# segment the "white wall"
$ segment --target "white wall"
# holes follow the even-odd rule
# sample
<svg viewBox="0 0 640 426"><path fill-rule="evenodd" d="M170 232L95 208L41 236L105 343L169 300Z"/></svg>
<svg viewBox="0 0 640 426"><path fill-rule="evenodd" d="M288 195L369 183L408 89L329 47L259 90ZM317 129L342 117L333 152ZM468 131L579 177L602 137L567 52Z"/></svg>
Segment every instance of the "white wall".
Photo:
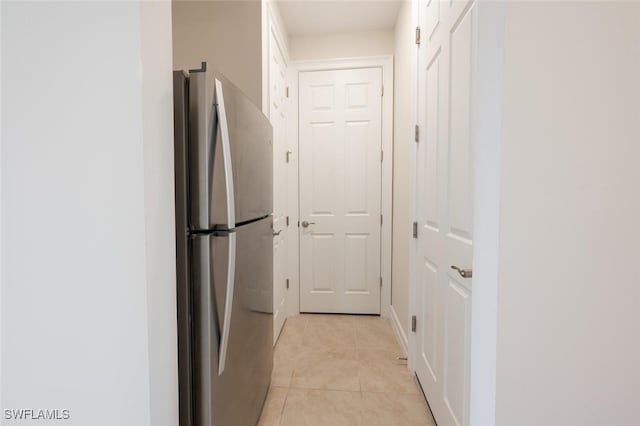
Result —
<svg viewBox="0 0 640 426"><path fill-rule="evenodd" d="M175 382L175 290L173 243L166 237L173 234L170 136L171 118L168 70L150 67L165 64L171 48L162 33L168 32L168 4L141 9L139 2L67 3L2 3L2 305L1 320L2 362L2 408L70 409L69 425L171 425L177 417L177 388L171 388ZM3 421L6 425L25 422ZM162 416L154 411L162 406Z"/></svg>
<svg viewBox="0 0 640 426"><path fill-rule="evenodd" d="M473 82L475 104L472 111L472 133L474 186L473 287L471 338L470 399L470 425L495 425L496 375L497 307L500 219L501 153L502 142L504 37L504 2L479 2L476 6L477 62Z"/></svg>
<svg viewBox="0 0 640 426"><path fill-rule="evenodd" d="M263 64L262 51L262 1L202 1L176 0L172 2L173 18L173 63L175 69L188 69L199 68L202 61L208 62L209 69L218 71L240 88L258 107L262 108L262 68Z"/></svg>
<svg viewBox="0 0 640 426"><path fill-rule="evenodd" d="M394 54L394 30L383 30L381 31L368 31L341 33L335 33L305 36L290 36L289 41L289 53L292 61L323 59L349 58L354 57L386 55Z"/></svg>
<svg viewBox="0 0 640 426"><path fill-rule="evenodd" d="M414 41L414 26L411 2L403 2L399 12L395 28L394 87L394 156L393 179L393 237L392 260L392 306L406 337L409 332L409 247L411 235L410 204L410 199L409 195L412 145L414 141L414 133L413 88L411 76L415 71L416 52Z"/></svg>
<svg viewBox="0 0 640 426"><path fill-rule="evenodd" d="M171 4L167 1L142 1L141 6L142 90L144 159L146 260L150 387L150 425L176 426L178 420L177 397L178 382L177 365L176 279L174 171L172 48Z"/></svg>
<svg viewBox="0 0 640 426"><path fill-rule="evenodd" d="M498 299L497 392L497 425L638 425L637 401L640 378L640 336L639 330L640 272L638 261L640 234L640 199L638 195L640 147L640 80L640 3L599 2L508 2L505 7L504 107L503 126Z"/></svg>
<svg viewBox="0 0 640 426"><path fill-rule="evenodd" d="M3 376L4 378L2 366L3 362L3 346L4 344L2 336L2 322L3 291L4 273L3 264L4 260L3 249L4 244L2 243L4 234L3 231L3 218L4 214L2 190L4 184L3 162L3 138L4 132L2 131L3 127L3 94L2 85L4 71L3 62L3 56L0 48L0 408L3 406L3 387L1 384L4 383ZM4 33L2 30L3 7L0 1L0 46L2 46Z"/></svg>

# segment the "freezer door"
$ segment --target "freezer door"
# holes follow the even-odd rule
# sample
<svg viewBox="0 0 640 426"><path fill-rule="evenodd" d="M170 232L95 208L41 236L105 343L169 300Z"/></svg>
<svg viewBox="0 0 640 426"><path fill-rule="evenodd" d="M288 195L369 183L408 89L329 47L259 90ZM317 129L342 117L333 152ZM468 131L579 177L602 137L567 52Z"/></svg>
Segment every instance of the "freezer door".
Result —
<svg viewBox="0 0 640 426"><path fill-rule="evenodd" d="M213 188L212 181L214 162L215 138L214 134L217 128L215 107L209 102L208 92L214 89L207 84L206 64L203 64L203 70L190 70L188 88L188 149L187 166L189 178L189 193L188 197L189 209L189 228L196 231L214 229L211 221L212 197ZM232 229L235 225L231 217L227 227ZM221 188L223 197L231 195L228 191L224 193L224 188Z"/></svg>
<svg viewBox="0 0 640 426"><path fill-rule="evenodd" d="M240 90L221 76L217 76L211 82L207 81L206 63L201 70L191 71L189 79L189 154L190 214L190 230L231 229L238 224L265 216L272 212L272 186L273 130L267 118ZM213 97L213 104L208 103ZM208 95L213 90L213 96Z"/></svg>
<svg viewBox="0 0 640 426"><path fill-rule="evenodd" d="M273 329L272 314L273 299L272 284L273 253L272 245L272 218L268 218L236 228L235 232L193 236L191 240L194 254L194 389L195 425L233 426L256 425L270 382L273 355L272 338Z"/></svg>
<svg viewBox="0 0 640 426"><path fill-rule="evenodd" d="M214 153L213 197L211 220L213 224L224 224L228 222L229 206L229 197L226 197L226 185L229 180L224 173L229 168L225 163L225 148L228 141L233 187L233 201L235 206L234 219L236 224L263 217L272 213L273 209L272 194L273 130L267 118L237 87L230 83L223 77L218 75L215 79L215 88L214 103L216 104L217 124Z"/></svg>

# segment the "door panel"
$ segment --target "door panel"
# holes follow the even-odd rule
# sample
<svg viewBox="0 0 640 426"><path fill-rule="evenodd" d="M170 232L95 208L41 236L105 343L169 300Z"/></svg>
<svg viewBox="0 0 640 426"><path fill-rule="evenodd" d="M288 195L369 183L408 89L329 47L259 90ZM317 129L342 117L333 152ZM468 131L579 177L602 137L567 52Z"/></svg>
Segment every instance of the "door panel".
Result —
<svg viewBox="0 0 640 426"><path fill-rule="evenodd" d="M422 319L420 346L420 362L424 362L431 377L435 383L438 379L437 372L439 373L437 366L438 357L437 350L439 349L437 338L437 328L439 325L437 315L438 310L437 301L437 282L438 272L435 265L430 262L425 260L423 265L422 276L423 280L422 285L424 286L421 301L422 305L425 309L424 315Z"/></svg>
<svg viewBox="0 0 640 426"><path fill-rule="evenodd" d="M448 186L449 194L449 221L451 234L468 241L471 236L472 211L471 204L470 135L471 69L472 49L471 30L471 10L468 10L462 17L456 26L452 29L450 39L450 115L448 168L450 181Z"/></svg>
<svg viewBox="0 0 640 426"><path fill-rule="evenodd" d="M470 319L470 293L465 286L454 280L450 280L447 289L446 297L445 320L446 335L445 356L446 361L444 373L444 388L443 397L449 413L450 418L454 420L455 424L465 424L469 383L468 384L469 352L469 330L468 323Z"/></svg>
<svg viewBox="0 0 640 426"><path fill-rule="evenodd" d="M274 320L274 345L277 340L287 316L286 311L286 294L287 290L286 285L286 265L287 249L286 240L280 235L273 236L273 250L274 256L273 260L274 276L273 300Z"/></svg>
<svg viewBox="0 0 640 426"><path fill-rule="evenodd" d="M347 293L360 292L367 292L366 283L370 281L370 277L367 277L367 267L368 263L367 254L367 241L369 236L365 234L345 234L345 290Z"/></svg>
<svg viewBox="0 0 640 426"><path fill-rule="evenodd" d="M331 267L339 260L333 249L335 245L335 239L333 234L316 234L311 236L312 246L311 244L312 268L312 293L335 294L339 287L338 278L335 273L335 268Z"/></svg>
<svg viewBox="0 0 640 426"><path fill-rule="evenodd" d="M380 313L380 283L381 143L381 95L382 73L380 68L363 69L301 72L299 81L300 137L300 220L310 224L300 228L300 256L301 280L300 309L304 312L361 313Z"/></svg>
<svg viewBox="0 0 640 426"><path fill-rule="evenodd" d="M339 181L336 178L337 166L334 162L335 157L334 154L337 150L336 141L338 137L337 126L334 121L333 123L310 123L311 137L309 141L311 146L312 155L310 165L312 177L310 182L311 188L311 209L310 213L315 216L320 215L325 215L333 217L337 216L335 201L335 191Z"/></svg>
<svg viewBox="0 0 640 426"><path fill-rule="evenodd" d="M426 224L431 227L433 231L438 231L439 226L438 207L439 209L438 196L438 169L437 165L438 157L438 137L439 123L437 119L432 120L428 120L425 124L426 137L425 144L423 163L426 167L420 171L426 174L424 177L425 190L426 192L421 199L423 203L420 207L424 211ZM439 78L440 68L440 54L439 50L427 66L426 75L426 111L427 117L438 117L440 104L439 88L440 82ZM434 0L433 3L439 3Z"/></svg>
<svg viewBox="0 0 640 426"><path fill-rule="evenodd" d="M475 53L475 19L476 7L474 1L448 1L426 0L419 3L420 27L425 30L419 50L418 118L422 136L417 146L417 208L418 232L416 276L419 291L416 372L435 417L439 425L467 425L469 421L469 365L471 302L471 278L464 278L451 268L452 264L466 270L472 267L473 224L472 181L471 111Z"/></svg>

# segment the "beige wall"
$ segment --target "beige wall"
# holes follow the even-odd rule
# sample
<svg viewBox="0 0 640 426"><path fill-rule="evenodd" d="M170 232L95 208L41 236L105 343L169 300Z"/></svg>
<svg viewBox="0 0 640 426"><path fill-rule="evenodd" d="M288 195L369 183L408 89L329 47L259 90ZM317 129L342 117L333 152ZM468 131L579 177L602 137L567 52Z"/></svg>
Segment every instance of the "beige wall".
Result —
<svg viewBox="0 0 640 426"><path fill-rule="evenodd" d="M210 69L220 72L240 88L261 109L262 104L262 5L260 1L174 1L172 6L173 16L173 57L174 69L198 68L201 61L207 61Z"/></svg>
<svg viewBox="0 0 640 426"><path fill-rule="evenodd" d="M375 31L340 33L308 36L290 36L289 41L290 56L292 60L330 59L369 56L394 54L394 34L393 30L387 30L385 31Z"/></svg>
<svg viewBox="0 0 640 426"><path fill-rule="evenodd" d="M403 2L395 28L394 95L394 122L393 223L392 276L392 305L399 320L405 334L409 334L409 259L410 229L409 197L410 179L410 154L413 141L413 135L412 80L411 76L414 75L415 55L413 40L412 4L408 2Z"/></svg>
<svg viewBox="0 0 640 426"><path fill-rule="evenodd" d="M640 147L640 82L640 3L587 2L505 3L504 99L499 264L496 424L501 425L638 425L637 397L640 380L640 336L639 328L640 274L638 264L640 233L640 199L638 195Z"/></svg>

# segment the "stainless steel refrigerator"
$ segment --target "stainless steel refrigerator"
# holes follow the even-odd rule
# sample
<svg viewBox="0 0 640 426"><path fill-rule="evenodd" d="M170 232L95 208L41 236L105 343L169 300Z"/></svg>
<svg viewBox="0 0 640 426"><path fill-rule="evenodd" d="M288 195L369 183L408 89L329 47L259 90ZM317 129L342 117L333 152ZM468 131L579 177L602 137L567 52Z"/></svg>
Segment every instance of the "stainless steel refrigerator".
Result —
<svg viewBox="0 0 640 426"><path fill-rule="evenodd" d="M200 69L174 72L175 164L176 200L177 270L180 426L252 426L257 423L269 386L272 367L273 300L272 279L273 264L272 217L272 127L260 110L237 88L219 75L207 77L206 63Z"/></svg>

